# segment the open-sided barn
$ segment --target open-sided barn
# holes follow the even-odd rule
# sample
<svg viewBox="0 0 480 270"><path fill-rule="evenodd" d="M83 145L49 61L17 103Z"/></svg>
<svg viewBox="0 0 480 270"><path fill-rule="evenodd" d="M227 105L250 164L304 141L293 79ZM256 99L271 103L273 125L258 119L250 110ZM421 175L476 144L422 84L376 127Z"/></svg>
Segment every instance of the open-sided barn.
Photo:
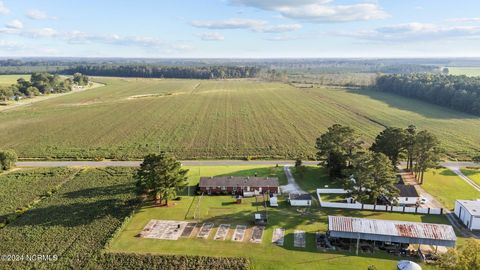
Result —
<svg viewBox="0 0 480 270"><path fill-rule="evenodd" d="M410 244L420 244L451 247L455 247L457 237L451 225L410 222L386 220L382 220L358 218L338 216L329 216L329 237L377 241Z"/></svg>

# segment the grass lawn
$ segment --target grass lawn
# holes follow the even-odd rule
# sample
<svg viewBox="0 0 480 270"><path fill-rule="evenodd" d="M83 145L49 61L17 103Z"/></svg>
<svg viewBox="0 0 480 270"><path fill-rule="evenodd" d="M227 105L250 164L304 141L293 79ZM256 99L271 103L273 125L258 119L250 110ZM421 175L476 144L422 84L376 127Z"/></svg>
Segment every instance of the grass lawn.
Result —
<svg viewBox="0 0 480 270"><path fill-rule="evenodd" d="M323 210L315 207L304 213L288 206L285 200L281 198L279 208L268 208L269 224L266 228L261 245L247 242L220 241L212 240L219 224L231 224L233 228L237 225L251 225L254 213L258 210L254 198L245 198L242 204L236 204L234 199L230 196L205 196L201 199L197 196L182 196L180 201L175 201L175 206L165 207L158 207L146 204L129 220L122 232L113 239L108 247L108 251L115 252L129 252L163 254L180 254L214 256L247 257L252 260L254 269L366 269L370 265L374 265L379 269L394 269L399 258L390 256L384 252L370 253L363 253L359 256L354 256L354 252L327 252L317 251L315 245L315 233L319 231L325 232L328 226L327 219L328 215L338 215L384 219L437 223L448 224L444 216L375 212L347 211L336 209ZM193 212L200 200L200 214L196 221L200 223L207 222L213 222L215 226L207 240L192 238L181 238L176 241L149 239L135 237L151 219L180 220L193 220ZM260 175L260 168L255 168L238 166L209 168L205 167L190 167L192 177L191 184L196 183L195 177L195 170L200 170L200 174L205 175L239 174L257 170ZM273 228L281 227L286 229L284 246L280 247L271 243ZM294 248L293 243L293 230L304 230L306 234L306 248ZM323 178L322 169L311 167L308 171L306 179L316 179ZM314 184L310 183L309 191L314 188ZM270 169L264 169L267 174L272 173ZM308 181L304 181L303 186L308 187ZM424 269L434 269L426 265ZM315 176L315 171L320 174ZM229 236L233 233L231 229Z"/></svg>
<svg viewBox="0 0 480 270"><path fill-rule="evenodd" d="M429 170L425 175L425 180L422 186L427 192L434 196L445 206L450 209L453 209L456 199L463 199L467 200L472 199L476 199L480 197L480 192L476 191L469 185L454 173L448 169L442 168L443 169Z"/></svg>
<svg viewBox="0 0 480 270"><path fill-rule="evenodd" d="M467 168L463 168L462 170L461 168L462 173L466 175L468 177L475 182L480 185L480 169Z"/></svg>

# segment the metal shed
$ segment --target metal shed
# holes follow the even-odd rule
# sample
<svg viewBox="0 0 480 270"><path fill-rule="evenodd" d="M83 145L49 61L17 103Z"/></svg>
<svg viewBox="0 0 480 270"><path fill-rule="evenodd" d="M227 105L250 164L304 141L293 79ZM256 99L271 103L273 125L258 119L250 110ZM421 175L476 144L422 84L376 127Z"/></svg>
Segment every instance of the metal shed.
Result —
<svg viewBox="0 0 480 270"><path fill-rule="evenodd" d="M412 222L357 218L338 216L329 216L329 233L330 237L387 242L411 244L420 244L451 247L454 247L457 239L453 228L449 225Z"/></svg>

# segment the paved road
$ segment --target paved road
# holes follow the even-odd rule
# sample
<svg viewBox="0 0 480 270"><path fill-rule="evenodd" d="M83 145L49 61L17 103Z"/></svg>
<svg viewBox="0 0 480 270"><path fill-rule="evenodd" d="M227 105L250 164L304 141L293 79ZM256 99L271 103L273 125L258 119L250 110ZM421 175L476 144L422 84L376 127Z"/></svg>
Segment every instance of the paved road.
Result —
<svg viewBox="0 0 480 270"><path fill-rule="evenodd" d="M308 193L301 189L299 185L296 182L290 169L291 166L289 165L285 165L284 167L284 171L287 178L288 184L281 187L282 192L287 193L299 193L301 194Z"/></svg>
<svg viewBox="0 0 480 270"><path fill-rule="evenodd" d="M74 166L105 167L135 167L140 165L141 161L70 161L25 161L21 162L17 162L17 167L59 167ZM289 165L293 165L295 161L285 160L254 160L250 161L232 160L188 160L186 161L181 161L182 164L188 166L217 166L228 165L232 166L239 165L277 165L282 166ZM318 164L318 161L306 161L302 164L309 165L314 165Z"/></svg>

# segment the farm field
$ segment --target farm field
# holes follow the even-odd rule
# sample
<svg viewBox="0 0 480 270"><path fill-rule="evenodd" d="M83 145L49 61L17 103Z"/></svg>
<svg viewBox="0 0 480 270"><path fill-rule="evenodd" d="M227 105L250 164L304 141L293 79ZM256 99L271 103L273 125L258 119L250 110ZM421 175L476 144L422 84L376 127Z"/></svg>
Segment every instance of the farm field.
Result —
<svg viewBox="0 0 480 270"><path fill-rule="evenodd" d="M430 170L425 173L425 178L424 183L422 186L425 191L429 193L433 196L437 198L441 203L449 209L453 209L455 204L455 200L459 199L470 200L474 200L480 198L480 192L477 191L455 174L455 173L448 169L442 168L443 169Z"/></svg>
<svg viewBox="0 0 480 270"><path fill-rule="evenodd" d="M23 78L26 80L30 80L30 75L20 74L14 74L10 75L0 75L0 86L9 86L17 83L17 79L22 78Z"/></svg>
<svg viewBox="0 0 480 270"><path fill-rule="evenodd" d="M457 75L476 76L480 76L480 67L449 67L449 74L453 75Z"/></svg>
<svg viewBox="0 0 480 270"><path fill-rule="evenodd" d="M2 219L6 219L9 214L13 214L17 210L32 204L36 200L40 197L48 194L57 189L61 183L67 180L79 170L67 168L56 168L46 169L40 168L38 169L28 169L0 174L0 223L2 223Z"/></svg>
<svg viewBox="0 0 480 270"><path fill-rule="evenodd" d="M480 169L464 168L460 170L462 171L462 173L466 175L469 178L475 182L480 185Z"/></svg>
<svg viewBox="0 0 480 270"><path fill-rule="evenodd" d="M160 149L172 152L180 159L221 158L294 158L301 155L307 158L314 158L314 139L335 122L356 128L368 144L386 126L391 125L405 127L414 123L419 129L428 129L439 137L450 156L464 158L479 150L480 134L480 118L417 101L389 94L366 90L353 90L334 88L317 88L299 89L286 84L241 80L212 81L108 78L94 78L107 86L39 102L26 107L17 108L0 113L0 148L12 148L23 158L89 159L96 158L139 159L146 153Z"/></svg>
<svg viewBox="0 0 480 270"><path fill-rule="evenodd" d="M100 255L100 251L116 229L131 212L135 204L134 184L131 176L133 171L131 168L105 168L101 169L86 169L67 182L53 195L44 199L17 219L0 230L0 254L13 254L26 255L31 254L58 255L58 260L54 262L9 261L5 260L0 261L0 269L91 269ZM33 188L42 188L42 183L29 181L34 185ZM18 193L11 190L13 197ZM54 172L58 169L44 169ZM23 194L20 190L18 194Z"/></svg>

